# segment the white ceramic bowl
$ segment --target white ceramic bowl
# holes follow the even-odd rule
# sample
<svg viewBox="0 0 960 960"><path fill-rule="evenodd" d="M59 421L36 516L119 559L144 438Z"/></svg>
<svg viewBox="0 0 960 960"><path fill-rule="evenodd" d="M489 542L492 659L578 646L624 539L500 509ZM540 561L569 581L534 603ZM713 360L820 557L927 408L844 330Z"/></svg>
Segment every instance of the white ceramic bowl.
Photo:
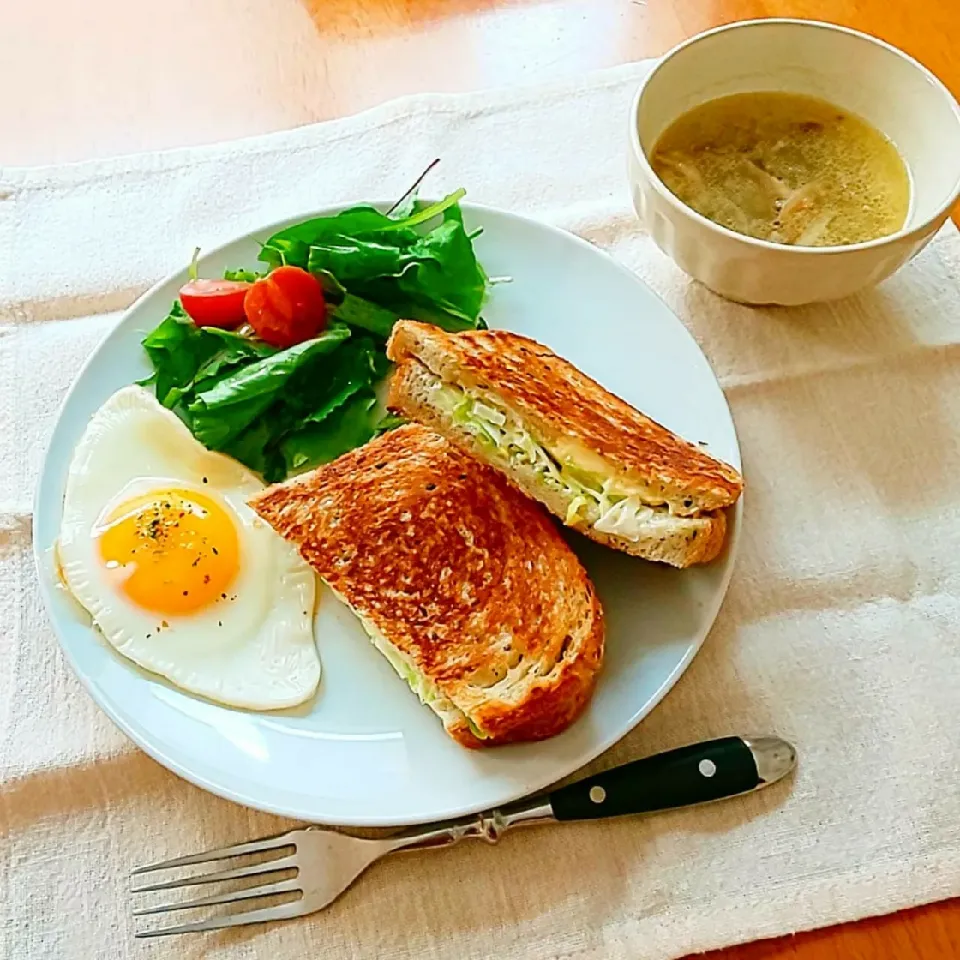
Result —
<svg viewBox="0 0 960 960"><path fill-rule="evenodd" d="M685 272L726 298L748 303L793 305L843 297L886 279L923 248L941 226L960 195L960 107L945 86L923 66L894 47L856 31L816 21L769 19L736 23L698 35L670 51L651 72L635 97L629 119L630 186L636 211L655 241ZM741 235L712 223L676 198L653 171L647 158L661 133L681 114L710 99L748 91L786 91L818 96L862 117L891 139L908 166L913 196L905 227L890 236L855 245L816 248L779 245Z"/></svg>

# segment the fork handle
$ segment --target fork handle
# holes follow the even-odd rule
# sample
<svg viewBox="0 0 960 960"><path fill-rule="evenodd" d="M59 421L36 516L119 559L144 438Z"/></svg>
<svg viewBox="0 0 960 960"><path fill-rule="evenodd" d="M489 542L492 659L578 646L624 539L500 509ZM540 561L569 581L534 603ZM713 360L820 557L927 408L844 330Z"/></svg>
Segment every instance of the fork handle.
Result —
<svg viewBox="0 0 960 960"><path fill-rule="evenodd" d="M548 801L556 819L562 821L594 819L644 813L694 805L735 796L761 788L784 777L795 765L795 751L785 741L772 737L750 739L729 737L691 745L628 763L581 780L548 794Z"/></svg>

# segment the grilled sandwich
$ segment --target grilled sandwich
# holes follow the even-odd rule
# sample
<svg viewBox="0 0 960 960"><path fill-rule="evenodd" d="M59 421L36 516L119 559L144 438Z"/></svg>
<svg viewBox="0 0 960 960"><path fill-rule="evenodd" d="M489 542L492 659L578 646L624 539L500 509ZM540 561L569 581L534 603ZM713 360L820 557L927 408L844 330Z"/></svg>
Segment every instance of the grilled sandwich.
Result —
<svg viewBox="0 0 960 960"><path fill-rule="evenodd" d="M547 738L563 730L581 713L591 696L603 654L603 614L596 592L583 567L543 509L513 488L503 477L423 426L408 423L309 473L261 492L250 504L281 535L293 543L331 589L355 612L374 644L421 700L438 715L450 736L466 747L476 747Z"/></svg>
<svg viewBox="0 0 960 960"><path fill-rule="evenodd" d="M528 338L499 329L449 334L431 325L405 320L396 325L387 346L388 356L399 364L391 382L388 405L408 418L426 425L508 477L518 489L543 504L566 524L597 541L633 555L679 567L709 562L722 550L727 528L725 509L735 504L743 489L739 472L684 440L629 405L544 346Z"/></svg>

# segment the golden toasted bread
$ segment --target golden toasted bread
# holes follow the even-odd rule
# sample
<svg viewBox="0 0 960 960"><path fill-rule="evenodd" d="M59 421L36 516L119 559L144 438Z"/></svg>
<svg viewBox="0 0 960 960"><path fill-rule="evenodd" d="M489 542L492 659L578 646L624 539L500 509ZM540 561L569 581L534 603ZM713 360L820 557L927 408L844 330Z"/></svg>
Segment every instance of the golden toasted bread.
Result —
<svg viewBox="0 0 960 960"><path fill-rule="evenodd" d="M336 594L354 610L377 647L425 702L440 716L448 733L463 746L475 747L547 738L563 730L582 712L592 693L603 654L603 618L599 599L585 571L546 513L498 475L425 427L409 423L316 470L266 490L250 501L254 510L292 543Z"/></svg>
<svg viewBox="0 0 960 960"><path fill-rule="evenodd" d="M508 331L471 331L453 335L427 324L404 320L395 326L386 351L399 365L391 384L388 405L412 419L422 422L507 475L523 492L543 503L566 524L603 543L632 554L682 567L711 560L722 550L727 526L722 509L735 503L743 488L739 473L634 409L541 344Z"/></svg>

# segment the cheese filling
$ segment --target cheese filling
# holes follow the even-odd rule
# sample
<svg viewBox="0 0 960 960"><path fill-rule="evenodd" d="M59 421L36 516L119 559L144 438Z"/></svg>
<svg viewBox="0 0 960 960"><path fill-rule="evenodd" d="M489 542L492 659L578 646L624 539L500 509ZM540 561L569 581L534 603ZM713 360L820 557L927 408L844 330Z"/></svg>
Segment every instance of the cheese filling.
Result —
<svg viewBox="0 0 960 960"><path fill-rule="evenodd" d="M534 437L518 417L492 402L458 386L437 380L432 389L432 401L481 443L491 447L503 458L513 464L532 468L546 485L563 494L569 500L564 523L574 527L580 520L599 532L636 542L661 526L667 528L698 522L692 518L675 517L670 507L654 490L597 471L602 463L591 463L588 470L574 460L574 454L568 446L563 456L556 456Z"/></svg>

